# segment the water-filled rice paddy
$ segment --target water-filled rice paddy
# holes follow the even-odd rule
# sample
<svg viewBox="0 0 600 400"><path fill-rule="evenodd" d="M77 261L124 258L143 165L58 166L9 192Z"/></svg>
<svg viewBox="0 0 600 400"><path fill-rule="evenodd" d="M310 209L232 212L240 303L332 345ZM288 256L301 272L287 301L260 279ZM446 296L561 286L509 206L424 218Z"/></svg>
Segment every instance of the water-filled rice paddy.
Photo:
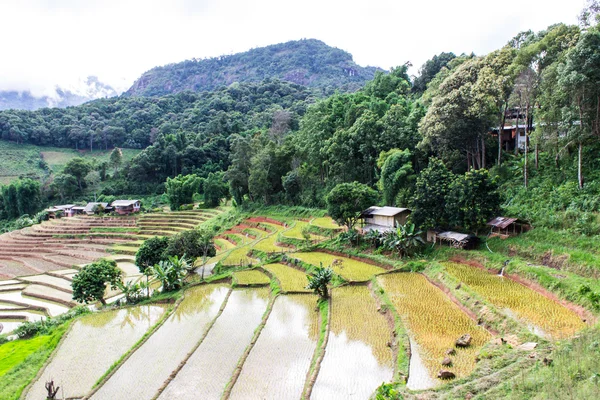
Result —
<svg viewBox="0 0 600 400"><path fill-rule="evenodd" d="M61 397L64 392L65 398L82 397L90 391L93 385L108 369L115 362L124 354L158 321L165 311L165 307L158 305L142 306L87 315L77 320L72 327L57 349L50 362L26 394L25 398L35 400L42 399L46 397L45 382L53 378L61 387Z"/></svg>
<svg viewBox="0 0 600 400"><path fill-rule="evenodd" d="M451 357L453 363L452 367L443 367L455 373L457 377L467 376L475 367L475 359L482 346L491 339L491 335L471 319L438 288L428 282L424 275L413 273L397 273L380 276L378 279L409 331L411 340L415 340L422 352L421 359L433 377L442 369L441 362L446 356L445 352L455 347L455 342L462 334L470 334L472 338L472 343L468 348L456 348L456 354Z"/></svg>
<svg viewBox="0 0 600 400"><path fill-rule="evenodd" d="M242 271L237 271L233 273L233 280L236 285L267 285L270 281L269 277L262 272L258 270L246 270Z"/></svg>
<svg viewBox="0 0 600 400"><path fill-rule="evenodd" d="M91 398L96 399L127 399L134 393L136 399L140 400L153 398L170 375L193 349L201 339L218 313L230 289L222 285L202 285L186 290L184 299L175 311L153 335L125 361L115 373Z"/></svg>
<svg viewBox="0 0 600 400"><path fill-rule="evenodd" d="M308 283L307 278L305 273L296 269L283 264L275 263L273 264L264 265L263 268L268 271L276 277L280 284L283 292L312 292L312 290L306 289Z"/></svg>
<svg viewBox="0 0 600 400"><path fill-rule="evenodd" d="M257 341L244 364L240 375L231 392L230 399L296 399L301 397L313 354L316 348L319 332L319 312L315 310L317 297L313 295L288 295L279 296L276 300L268 320Z"/></svg>
<svg viewBox="0 0 600 400"><path fill-rule="evenodd" d="M43 275L28 276L19 278L25 281L35 283L45 284L59 288L64 289L70 292L72 290L70 281L56 277L48 275L42 274Z"/></svg>
<svg viewBox="0 0 600 400"><path fill-rule="evenodd" d="M393 336L385 317L377 312L377 305L366 286L346 286L332 290L331 300L332 304L329 336L325 356L321 364L320 371L312 391L311 399L343 399L354 398L367 399L382 382L392 381L394 367L392 351L388 344Z"/></svg>
<svg viewBox="0 0 600 400"><path fill-rule="evenodd" d="M56 316L68 311L68 307L59 303L33 298L28 296L24 296L22 292L18 291L8 292L4 293L0 292L0 301L7 300L17 302L23 304L42 307L48 310L49 316Z"/></svg>
<svg viewBox="0 0 600 400"><path fill-rule="evenodd" d="M341 276L346 280L359 282L369 280L372 276L386 271L383 268L363 262L351 259L347 257L340 256L319 252L299 252L297 253L290 254L290 257L295 258L315 266L320 266L321 262L324 267L331 267L335 273Z"/></svg>
<svg viewBox="0 0 600 400"><path fill-rule="evenodd" d="M220 398L235 369L240 358L251 341L255 330L259 325L267 308L269 297L269 288L264 288L252 290L246 289L233 291L230 296L223 312L217 319L202 343L167 387L158 399L216 399Z"/></svg>
<svg viewBox="0 0 600 400"><path fill-rule="evenodd" d="M445 263L446 270L485 299L497 307L510 309L517 317L533 324L544 332L556 338L562 338L570 336L585 327L580 317L571 310L533 290L513 281L508 278L495 275L471 266L454 263Z"/></svg>

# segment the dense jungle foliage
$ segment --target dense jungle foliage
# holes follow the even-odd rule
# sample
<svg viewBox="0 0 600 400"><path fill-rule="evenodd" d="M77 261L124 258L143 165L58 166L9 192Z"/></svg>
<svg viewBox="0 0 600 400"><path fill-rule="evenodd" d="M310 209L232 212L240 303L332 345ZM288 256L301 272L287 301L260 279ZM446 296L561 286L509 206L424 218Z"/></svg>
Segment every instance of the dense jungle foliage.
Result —
<svg viewBox="0 0 600 400"><path fill-rule="evenodd" d="M195 175L189 182L199 182L194 192L202 195L208 175L210 203L231 196L237 205L254 203L326 207L325 197L337 184L355 182L377 189L382 195L380 204L421 209L414 214L414 221L426 227L450 227L476 231L489 216L499 212L526 219L538 226L569 229L585 234L599 233L600 190L598 150L600 95L600 33L592 12L580 26L554 25L541 32L523 31L502 48L484 56L443 53L424 64L415 78L408 75L409 64L394 68L388 73L379 72L361 89L352 93L339 92L321 99L306 87L269 78L261 83L236 83L212 92L194 93L189 91L161 97L124 97L101 100L66 109L44 109L36 112L10 111L0 112L0 135L4 140L91 149L118 146L146 149L114 171L105 167L95 191L109 195L125 193L164 193L167 178ZM55 188L45 194L58 199L63 182L75 194L89 186L87 174L76 183L64 174L57 184L52 176L43 188ZM513 125L519 129L510 147L496 127ZM242 64L251 52L238 56ZM229 190L215 180L223 179ZM472 173L486 168L490 173ZM444 203L444 212L435 209ZM297 59L289 53L287 60Z"/></svg>

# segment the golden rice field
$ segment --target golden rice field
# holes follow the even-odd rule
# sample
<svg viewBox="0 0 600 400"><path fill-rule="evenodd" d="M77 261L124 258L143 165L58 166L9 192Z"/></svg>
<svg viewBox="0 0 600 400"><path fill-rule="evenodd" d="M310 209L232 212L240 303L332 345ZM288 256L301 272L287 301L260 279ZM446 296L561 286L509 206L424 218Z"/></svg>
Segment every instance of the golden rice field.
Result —
<svg viewBox="0 0 600 400"><path fill-rule="evenodd" d="M270 281L269 277L262 272L258 270L246 270L242 271L237 271L233 273L233 282L237 285L267 285Z"/></svg>
<svg viewBox="0 0 600 400"><path fill-rule="evenodd" d="M349 281L362 282L367 281L375 275L386 271L383 268L345 257L319 252L297 252L289 255L292 257L318 267L322 263L323 267L327 267L331 266L334 272Z"/></svg>
<svg viewBox="0 0 600 400"><path fill-rule="evenodd" d="M444 263L447 271L495 306L510 309L519 318L533 324L544 332L555 338L562 338L571 336L586 326L578 315L569 309L535 291L505 277L498 276L468 265L453 263Z"/></svg>
<svg viewBox="0 0 600 400"><path fill-rule="evenodd" d="M234 244L229 241L225 239L217 238L214 242L217 247L218 245L219 250L218 252L219 254L223 252L227 251L236 247Z"/></svg>
<svg viewBox="0 0 600 400"><path fill-rule="evenodd" d="M218 313L229 291L228 287L218 284L196 286L186 291L184 299L174 312L157 331L153 333L143 345L137 349L93 395L90 399L129 399L134 392L136 400L152 399L171 374L194 348L205 333Z"/></svg>
<svg viewBox="0 0 600 400"><path fill-rule="evenodd" d="M160 305L151 306L141 306L86 315L76 321L57 349L52 359L28 391L24 398L33 400L44 399L47 394L44 384L51 379L60 383L65 398L80 398L85 396L100 377L159 320L167 307Z"/></svg>
<svg viewBox="0 0 600 400"><path fill-rule="evenodd" d="M387 344L392 340L392 333L386 318L377 311L377 305L369 290L366 286L346 286L332 290L331 297L332 304L329 336L326 350L315 385L312 391L311 399L317 400L321 399L326 400L356 398L367 399L382 382L390 382L393 377L394 364L392 350Z"/></svg>
<svg viewBox="0 0 600 400"><path fill-rule="evenodd" d="M455 342L461 335L468 334L472 336L471 346L464 348L456 348L456 355L450 356L454 364L450 367L443 367L455 373L457 377L464 377L470 374L475 367L475 359L480 350L491 338L489 332L479 326L471 319L438 288L428 282L424 275L413 273L396 273L379 276L378 280L396 309L410 333L411 340L415 340L422 351L421 357L430 374L435 377L442 367L441 361L446 357L445 352L455 347Z"/></svg>
<svg viewBox="0 0 600 400"><path fill-rule="evenodd" d="M310 221L311 224L322 228L339 230L343 228L337 224L331 217L320 217L314 219Z"/></svg>
<svg viewBox="0 0 600 400"><path fill-rule="evenodd" d="M294 226L290 229L283 232L283 236L294 239L305 239L301 231L310 224L307 222L298 220L294 222ZM321 236L310 234L310 239L313 240L322 238Z"/></svg>
<svg viewBox="0 0 600 400"><path fill-rule="evenodd" d="M279 233L276 232L265 238L256 243L253 247L254 249L262 251L268 253L283 252L289 249L275 245L277 244L278 240Z"/></svg>
<svg viewBox="0 0 600 400"><path fill-rule="evenodd" d="M230 399L271 399L275 400L286 399L299 399L302 393L312 357L317 345L319 330L320 314L315 309L317 295L297 295L278 296L266 324L243 366L241 373L232 389Z"/></svg>
<svg viewBox="0 0 600 400"><path fill-rule="evenodd" d="M305 273L296 269L283 264L275 263L273 264L268 264L263 266L264 269L268 271L276 277L280 283L283 292L313 292L306 288L308 281Z"/></svg>
<svg viewBox="0 0 600 400"><path fill-rule="evenodd" d="M253 247L250 245L244 245L233 250L229 252L227 256L223 259L221 259L222 264L227 265L248 265L256 261L247 255Z"/></svg>
<svg viewBox="0 0 600 400"><path fill-rule="evenodd" d="M216 320L206 337L181 370L161 394L159 399L220 399L222 394L246 348L250 343L256 329L261 322L269 301L270 290L266 287L253 290L248 289L234 290L231 294L223 312Z"/></svg>

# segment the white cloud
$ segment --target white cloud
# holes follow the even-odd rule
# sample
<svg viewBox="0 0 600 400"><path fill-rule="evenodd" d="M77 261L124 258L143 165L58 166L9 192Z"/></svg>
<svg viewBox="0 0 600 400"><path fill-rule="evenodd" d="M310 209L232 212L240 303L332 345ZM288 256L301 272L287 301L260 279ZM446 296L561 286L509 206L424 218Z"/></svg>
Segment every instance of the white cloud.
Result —
<svg viewBox="0 0 600 400"><path fill-rule="evenodd" d="M576 23L576 17L583 5L583 0L568 2L556 0L506 0L501 3L477 0L435 0L428 2L416 1L409 4L396 0L329 0L306 0L302 2L290 2L279 0L170 0L3 0L0 4L0 36L3 42L0 52L0 90L31 90L35 95L51 94L55 85L72 86L88 75L93 75L121 90L126 89L142 73L152 67L191 58L211 57L301 38L316 38L352 53L359 64L387 68L411 61L416 69L434 54L447 51L483 54L500 47L520 31L530 29L537 31L557 22Z"/></svg>

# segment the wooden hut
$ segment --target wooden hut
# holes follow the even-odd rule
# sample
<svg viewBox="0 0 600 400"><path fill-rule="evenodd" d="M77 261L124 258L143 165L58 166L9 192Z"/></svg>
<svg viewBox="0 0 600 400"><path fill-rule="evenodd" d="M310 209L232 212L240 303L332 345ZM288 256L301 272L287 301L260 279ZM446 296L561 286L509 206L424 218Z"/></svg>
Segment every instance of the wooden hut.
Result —
<svg viewBox="0 0 600 400"><path fill-rule="evenodd" d="M478 237L474 235L466 234L450 231L439 232L433 231L428 231L427 236L428 240L441 245L443 244L447 245L451 247L463 249L467 250L474 249L477 245L479 241Z"/></svg>
<svg viewBox="0 0 600 400"><path fill-rule="evenodd" d="M530 224L525 221L515 218L501 217L497 217L487 223L487 225L491 227L491 236L498 236L502 238L506 238L511 236L515 236L524 232L528 231L532 228Z"/></svg>

